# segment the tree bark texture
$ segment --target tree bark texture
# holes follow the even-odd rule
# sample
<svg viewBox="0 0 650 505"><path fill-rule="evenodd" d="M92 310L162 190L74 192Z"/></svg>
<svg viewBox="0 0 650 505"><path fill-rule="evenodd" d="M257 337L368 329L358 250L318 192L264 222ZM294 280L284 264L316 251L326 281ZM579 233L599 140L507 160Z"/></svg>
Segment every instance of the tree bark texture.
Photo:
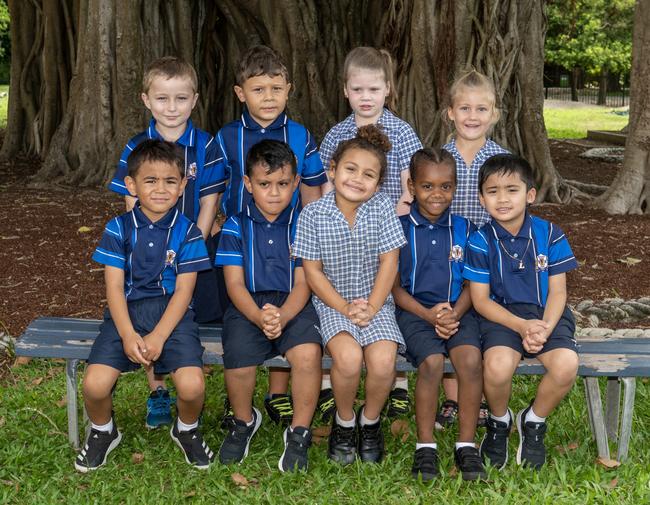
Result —
<svg viewBox="0 0 650 505"><path fill-rule="evenodd" d="M446 113L448 89L455 76L472 66L495 80L502 117L493 134L496 141L528 158L535 169L542 199L559 202L572 195L554 169L549 153L543 119L543 44L546 25L543 0L332 0L324 3L317 0L9 0L12 22L12 59L8 133L0 155L8 157L22 150L39 155L45 163L35 179L42 182L84 185L102 184L111 177L117 158L127 139L145 126L147 115L139 97L143 69L150 60L168 54L178 54L194 64L199 75L199 101L193 117L197 124L213 133L240 114L241 108L232 91L236 66L243 52L254 43L268 44L279 52L287 64L294 85L288 108L291 117L308 126L318 139L350 112L342 92L341 70L346 53L358 44L388 48L396 62L396 87L399 94L398 115L413 125L425 145L440 145L449 135Z"/></svg>
<svg viewBox="0 0 650 505"><path fill-rule="evenodd" d="M608 212L614 214L639 213L650 214L650 61L648 57L650 53L650 31L646 29L650 21L650 2L640 1L636 3L633 33L632 63L630 93L630 120L627 130L627 137L623 167L618 173L612 184L599 200L600 205Z"/></svg>

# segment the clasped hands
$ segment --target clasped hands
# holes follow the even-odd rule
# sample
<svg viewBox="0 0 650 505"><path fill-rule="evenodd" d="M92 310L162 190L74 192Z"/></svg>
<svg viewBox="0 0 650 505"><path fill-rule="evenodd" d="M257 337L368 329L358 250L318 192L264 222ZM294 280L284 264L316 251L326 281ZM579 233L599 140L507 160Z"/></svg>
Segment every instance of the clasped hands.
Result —
<svg viewBox="0 0 650 505"><path fill-rule="evenodd" d="M159 358L163 348L166 339L157 334L149 333L145 337L141 337L136 331L132 334L122 338L124 351L130 361L141 364L146 367L152 366L150 365Z"/></svg>
<svg viewBox="0 0 650 505"><path fill-rule="evenodd" d="M550 332L550 326L546 321L535 319L530 320L525 320L519 332L522 339L523 346L526 351L532 354L540 352L548 339Z"/></svg>

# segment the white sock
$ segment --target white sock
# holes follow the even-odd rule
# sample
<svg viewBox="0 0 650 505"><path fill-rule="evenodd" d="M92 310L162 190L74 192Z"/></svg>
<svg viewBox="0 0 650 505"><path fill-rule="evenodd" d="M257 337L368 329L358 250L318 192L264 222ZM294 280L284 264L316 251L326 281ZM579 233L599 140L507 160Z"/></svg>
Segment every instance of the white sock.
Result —
<svg viewBox="0 0 650 505"><path fill-rule="evenodd" d="M464 447L475 447L475 444L472 442L456 442L455 445L455 449L457 450Z"/></svg>
<svg viewBox="0 0 650 505"><path fill-rule="evenodd" d="M187 432L198 427L198 418L194 423L190 424L187 424L183 423L179 416L177 419L177 428L179 432Z"/></svg>
<svg viewBox="0 0 650 505"><path fill-rule="evenodd" d="M431 442L433 443L416 443L416 451L419 449L424 448L426 447L436 449L437 451L437 443L435 442Z"/></svg>
<svg viewBox="0 0 650 505"><path fill-rule="evenodd" d="M377 424L375 423L379 422L380 417L378 416L375 420L369 419L365 416L365 410L364 408L361 412L360 419L360 425L363 426Z"/></svg>
<svg viewBox="0 0 650 505"><path fill-rule="evenodd" d="M524 423L528 422L539 423L544 423L546 418L537 416L534 412L532 406L531 406L526 415L524 421Z"/></svg>
<svg viewBox="0 0 650 505"><path fill-rule="evenodd" d="M321 390L330 389L332 388L330 375L326 376L323 376L321 382Z"/></svg>
<svg viewBox="0 0 650 505"><path fill-rule="evenodd" d="M492 413L489 414L490 418L494 419L493 420L509 424L511 419L509 410L507 410L505 415L503 416L496 416Z"/></svg>
<svg viewBox="0 0 650 505"><path fill-rule="evenodd" d="M91 422L91 428L102 432L107 432L109 433L113 431L113 422L112 417L109 422L103 425L98 425Z"/></svg>
<svg viewBox="0 0 650 505"><path fill-rule="evenodd" d="M335 415L336 417L336 424L337 424L342 427L347 428L352 428L355 426L356 420L356 416L353 415L353 418L350 420L344 420L340 418L338 411L337 411Z"/></svg>
<svg viewBox="0 0 650 505"><path fill-rule="evenodd" d="M400 388L408 391L408 378L406 377L399 377L395 380L393 389Z"/></svg>

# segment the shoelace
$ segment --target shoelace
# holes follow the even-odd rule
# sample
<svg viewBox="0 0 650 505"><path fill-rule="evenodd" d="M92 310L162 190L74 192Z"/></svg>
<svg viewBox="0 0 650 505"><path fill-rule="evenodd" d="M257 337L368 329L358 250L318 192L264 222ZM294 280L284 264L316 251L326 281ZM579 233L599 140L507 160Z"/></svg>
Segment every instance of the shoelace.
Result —
<svg viewBox="0 0 650 505"><path fill-rule="evenodd" d="M399 409L407 409L409 406L409 401L404 399L396 398L392 397L390 401L394 408Z"/></svg>
<svg viewBox="0 0 650 505"><path fill-rule="evenodd" d="M278 397L280 398L271 399L269 402L272 407L278 411L281 415L287 415L291 416L293 413L293 408L291 403L287 397Z"/></svg>
<svg viewBox="0 0 650 505"><path fill-rule="evenodd" d="M321 412L325 412L329 410L334 407L335 403L334 398L330 398L320 404L319 408Z"/></svg>
<svg viewBox="0 0 650 505"><path fill-rule="evenodd" d="M341 441L347 443L353 443L355 436L355 429L345 428L335 425L332 431L336 433L336 437Z"/></svg>
<svg viewBox="0 0 650 505"><path fill-rule="evenodd" d="M152 399L151 411L155 414L164 414L168 412L172 404L172 399L168 396L164 396L160 395Z"/></svg>

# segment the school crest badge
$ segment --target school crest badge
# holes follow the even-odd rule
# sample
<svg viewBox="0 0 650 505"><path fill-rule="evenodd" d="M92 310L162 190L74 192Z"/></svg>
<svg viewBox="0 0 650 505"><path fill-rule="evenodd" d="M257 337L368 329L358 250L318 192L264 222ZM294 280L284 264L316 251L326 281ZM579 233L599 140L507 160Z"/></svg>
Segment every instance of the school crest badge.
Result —
<svg viewBox="0 0 650 505"><path fill-rule="evenodd" d="M548 269L548 258L547 256L543 254L539 254L536 258L536 270L540 272L545 271Z"/></svg>
<svg viewBox="0 0 650 505"><path fill-rule="evenodd" d="M165 266L170 266L170 267L174 265L176 254L174 250L167 250L166 253Z"/></svg>
<svg viewBox="0 0 650 505"><path fill-rule="evenodd" d="M455 262L461 262L463 259L464 253L463 248L459 245L453 245L451 248L449 256L449 260Z"/></svg>
<svg viewBox="0 0 650 505"><path fill-rule="evenodd" d="M186 175L187 179L196 179L197 175L197 166L195 162L194 162L189 165L189 166L186 172Z"/></svg>

